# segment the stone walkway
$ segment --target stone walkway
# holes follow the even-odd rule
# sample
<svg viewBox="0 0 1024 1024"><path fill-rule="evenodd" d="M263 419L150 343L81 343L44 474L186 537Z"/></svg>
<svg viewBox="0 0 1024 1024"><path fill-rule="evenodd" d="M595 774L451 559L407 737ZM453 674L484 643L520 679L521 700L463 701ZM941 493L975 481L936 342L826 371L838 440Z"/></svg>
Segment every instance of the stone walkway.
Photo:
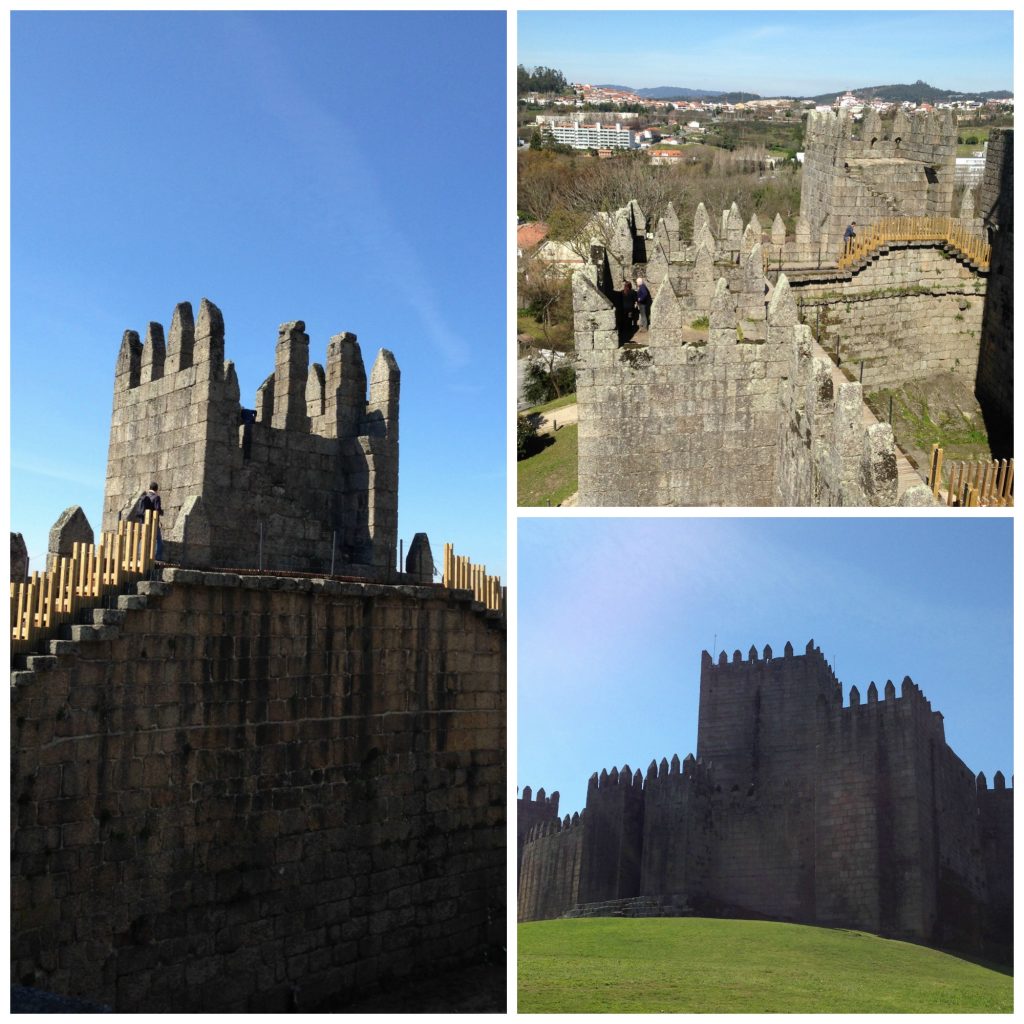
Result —
<svg viewBox="0 0 1024 1024"><path fill-rule="evenodd" d="M897 498L901 497L910 487L926 482L921 475L901 451L897 447L896 454L898 474L897 491ZM812 356L825 358L829 360L835 393L838 394L839 385L849 382L842 370L832 361L827 353L817 342L812 339ZM862 405L862 420L866 427L879 422L865 401Z"/></svg>

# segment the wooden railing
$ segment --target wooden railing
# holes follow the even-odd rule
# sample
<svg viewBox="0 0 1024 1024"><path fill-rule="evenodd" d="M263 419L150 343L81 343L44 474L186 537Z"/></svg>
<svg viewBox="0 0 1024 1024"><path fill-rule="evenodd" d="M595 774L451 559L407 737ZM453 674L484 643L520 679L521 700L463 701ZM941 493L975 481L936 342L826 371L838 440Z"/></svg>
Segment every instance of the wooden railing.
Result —
<svg viewBox="0 0 1024 1024"><path fill-rule="evenodd" d="M500 577L487 575L484 566L472 564L468 557L455 555L452 543L445 543L442 582L447 587L471 590L476 600L481 602L489 609L505 613L506 597L506 589L502 586Z"/></svg>
<svg viewBox="0 0 1024 1024"><path fill-rule="evenodd" d="M1013 506L1013 484L1014 466L1013 459L1007 459L986 461L953 461L946 466L948 484L945 502L946 506L967 507L1002 507ZM943 458L943 449L937 444L933 444L928 475L928 484L934 496L941 501Z"/></svg>
<svg viewBox="0 0 1024 1024"><path fill-rule="evenodd" d="M75 543L71 556L62 556L44 573L34 572L28 581L11 582L11 654L32 652L43 641L54 637L62 624L74 622L81 612L100 605L109 594L125 590L129 584L148 574L154 562L157 536L157 514L151 510L143 523L121 521L116 532L103 533L99 545Z"/></svg>
<svg viewBox="0 0 1024 1024"><path fill-rule="evenodd" d="M894 243L916 241L934 241L948 244L986 271L990 266L991 246L980 236L969 231L954 217L891 217L881 219L866 227L844 245L844 250L838 261L839 270L844 270L859 259L869 256L881 246Z"/></svg>

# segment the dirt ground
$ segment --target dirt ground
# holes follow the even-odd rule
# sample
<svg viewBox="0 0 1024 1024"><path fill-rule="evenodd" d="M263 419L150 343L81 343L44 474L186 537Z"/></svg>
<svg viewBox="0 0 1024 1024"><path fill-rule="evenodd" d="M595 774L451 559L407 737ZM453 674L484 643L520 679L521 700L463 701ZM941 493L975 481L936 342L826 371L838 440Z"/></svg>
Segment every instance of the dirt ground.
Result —
<svg viewBox="0 0 1024 1024"><path fill-rule="evenodd" d="M955 374L943 373L905 384L901 389L883 390L867 395L869 403L881 422L888 422L890 393L893 399L893 429L897 444L917 465L921 471L927 471L933 442L939 442L944 448L944 458L947 463L956 460L989 460L991 455L985 434L985 423L971 383Z"/></svg>

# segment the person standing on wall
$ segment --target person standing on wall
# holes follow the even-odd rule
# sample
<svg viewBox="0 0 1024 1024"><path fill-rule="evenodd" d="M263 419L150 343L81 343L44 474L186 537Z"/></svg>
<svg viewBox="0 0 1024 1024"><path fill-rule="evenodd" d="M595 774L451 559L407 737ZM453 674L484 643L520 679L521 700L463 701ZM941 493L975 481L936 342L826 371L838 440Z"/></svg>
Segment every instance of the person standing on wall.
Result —
<svg viewBox="0 0 1024 1024"><path fill-rule="evenodd" d="M637 310L637 294L633 290L631 283L627 278L624 282L620 296L620 344L630 340L636 328Z"/></svg>
<svg viewBox="0 0 1024 1024"><path fill-rule="evenodd" d="M162 536L159 525L159 521L162 516L162 507L158 483L152 480L147 491L142 494L135 504L129 517L129 521L141 523L145 521L145 513L153 509L157 515L157 532L155 556L156 561L162 561Z"/></svg>
<svg viewBox="0 0 1024 1024"><path fill-rule="evenodd" d="M637 279L637 294L636 299L639 316L639 329L645 332L649 329L650 311L652 303L652 297L648 287L642 277Z"/></svg>
<svg viewBox="0 0 1024 1024"><path fill-rule="evenodd" d="M856 221L851 221L845 230L843 238L844 242L844 249L848 251L852 245L854 240L856 237Z"/></svg>

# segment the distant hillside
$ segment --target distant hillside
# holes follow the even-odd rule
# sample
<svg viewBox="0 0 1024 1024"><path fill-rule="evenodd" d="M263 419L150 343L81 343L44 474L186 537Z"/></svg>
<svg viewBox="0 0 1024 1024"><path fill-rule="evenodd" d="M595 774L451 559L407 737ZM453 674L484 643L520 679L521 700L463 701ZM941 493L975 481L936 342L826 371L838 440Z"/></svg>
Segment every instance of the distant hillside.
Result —
<svg viewBox="0 0 1024 1024"><path fill-rule="evenodd" d="M762 98L757 94L738 92L727 93L720 91L695 89L684 87L666 86L638 89L630 86L606 84L595 86L599 88L631 92L645 99L665 100L682 99L686 100L703 99L715 99L724 102L741 102L746 100Z"/></svg>
<svg viewBox="0 0 1024 1024"><path fill-rule="evenodd" d="M822 1013L922 1013L926 1012L1011 1013L1013 1008L1013 976L927 947L883 939L863 932L758 921L687 918L584 918L533 922L518 925L518 1009L520 1013L716 1013Z"/></svg>
<svg viewBox="0 0 1024 1024"><path fill-rule="evenodd" d="M1011 98L1014 93L1003 90L976 93L939 89L919 80L911 85L904 84L884 85L869 87L859 87L848 90L858 97L878 99L891 102L936 103L958 100L972 100L982 102L988 99L998 99ZM820 104L830 104L847 90L806 97Z"/></svg>

